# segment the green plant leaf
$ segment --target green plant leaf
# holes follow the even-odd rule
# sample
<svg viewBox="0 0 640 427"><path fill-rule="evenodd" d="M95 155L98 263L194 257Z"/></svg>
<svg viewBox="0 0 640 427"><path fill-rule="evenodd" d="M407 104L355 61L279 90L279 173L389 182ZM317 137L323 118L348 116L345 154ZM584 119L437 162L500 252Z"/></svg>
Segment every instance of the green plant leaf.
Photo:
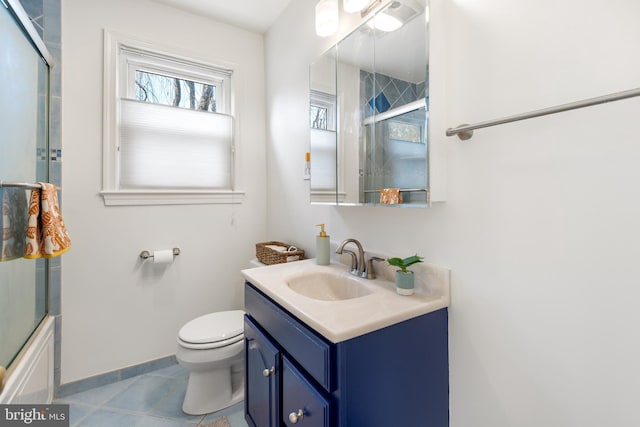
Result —
<svg viewBox="0 0 640 427"><path fill-rule="evenodd" d="M422 262L423 260L423 258L419 256L416 253L416 255L409 257L408 257L403 260L403 264L407 267L416 263Z"/></svg>
<svg viewBox="0 0 640 427"><path fill-rule="evenodd" d="M397 257L387 259L388 264L392 266L398 267L402 272L407 272L407 267L419 262L422 262L423 258L416 254L416 255L402 259Z"/></svg>
<svg viewBox="0 0 640 427"><path fill-rule="evenodd" d="M396 257L395 258L391 258L387 259L388 264L392 266L399 267L403 267L404 265L404 260L400 258Z"/></svg>

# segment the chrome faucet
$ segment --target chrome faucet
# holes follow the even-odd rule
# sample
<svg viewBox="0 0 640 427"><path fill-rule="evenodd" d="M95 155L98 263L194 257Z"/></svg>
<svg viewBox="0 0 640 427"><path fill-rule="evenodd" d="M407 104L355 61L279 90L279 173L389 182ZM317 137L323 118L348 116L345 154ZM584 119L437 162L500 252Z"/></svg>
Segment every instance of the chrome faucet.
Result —
<svg viewBox="0 0 640 427"><path fill-rule="evenodd" d="M350 255L351 260L350 269L350 273L354 275L357 275L358 262L356 253L352 251L347 249L343 249L341 253Z"/></svg>
<svg viewBox="0 0 640 427"><path fill-rule="evenodd" d="M336 254L343 254L343 251L348 253L352 251L343 250L345 246L350 243L354 243L358 250L357 262L355 271L352 267L351 274L361 277L366 278L366 264L364 252L363 248L359 241L355 239L350 238L345 240L340 244L336 250ZM353 262L352 265L353 268Z"/></svg>

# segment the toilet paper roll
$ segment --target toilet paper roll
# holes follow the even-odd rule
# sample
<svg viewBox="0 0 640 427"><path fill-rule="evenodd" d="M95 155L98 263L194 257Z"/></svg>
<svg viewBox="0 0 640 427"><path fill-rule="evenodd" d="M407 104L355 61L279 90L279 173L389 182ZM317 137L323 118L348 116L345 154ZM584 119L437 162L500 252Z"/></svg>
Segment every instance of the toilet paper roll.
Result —
<svg viewBox="0 0 640 427"><path fill-rule="evenodd" d="M153 254L153 263L156 264L168 264L173 262L174 258L173 252L172 248L167 250L162 250L154 251Z"/></svg>

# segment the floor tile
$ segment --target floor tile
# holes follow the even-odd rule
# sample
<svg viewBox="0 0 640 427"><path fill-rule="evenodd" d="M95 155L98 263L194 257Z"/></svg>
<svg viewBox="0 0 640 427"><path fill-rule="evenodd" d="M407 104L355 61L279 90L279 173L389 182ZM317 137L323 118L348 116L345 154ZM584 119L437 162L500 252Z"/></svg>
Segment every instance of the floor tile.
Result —
<svg viewBox="0 0 640 427"><path fill-rule="evenodd" d="M81 403L91 405L101 405L108 401L128 387L135 381L135 377L130 379L102 386L64 397L63 401Z"/></svg>
<svg viewBox="0 0 640 427"><path fill-rule="evenodd" d="M188 379L188 371L177 364L114 383L56 399L54 403L70 404L70 427L193 427L211 422L226 415L232 427L248 427L244 419L244 403L241 402L230 407L211 414L196 416L187 415L181 411Z"/></svg>
<svg viewBox="0 0 640 427"><path fill-rule="evenodd" d="M201 423L204 424L210 423L219 418L226 415L232 427L247 427L247 424L244 419L244 402L240 402L230 407L205 416Z"/></svg>
<svg viewBox="0 0 640 427"><path fill-rule="evenodd" d="M98 409L82 420L77 426L78 427L136 427L138 423L142 421L142 416L121 412L112 411L107 409Z"/></svg>
<svg viewBox="0 0 640 427"><path fill-rule="evenodd" d="M168 419L159 418L157 417L145 416L137 423L135 427L195 427L196 424L183 421Z"/></svg>
<svg viewBox="0 0 640 427"><path fill-rule="evenodd" d="M119 409L134 410L142 412L146 412L154 406L161 398L165 396L167 386L172 380L167 378L147 375L143 375L138 377L126 388L105 403L106 407Z"/></svg>
<svg viewBox="0 0 640 427"><path fill-rule="evenodd" d="M58 401L55 403L64 403L69 404L69 423L70 427L76 426L81 421L91 413L98 409L96 406L90 406L76 403L72 403L65 401Z"/></svg>
<svg viewBox="0 0 640 427"><path fill-rule="evenodd" d="M242 412L237 412L233 414L227 415L228 420L232 427L248 427L248 425L245 419L244 414L244 410L240 411Z"/></svg>
<svg viewBox="0 0 640 427"><path fill-rule="evenodd" d="M148 375L166 376L174 378L188 378L189 374L188 370L187 370L178 364L174 364L174 365L148 373Z"/></svg>
<svg viewBox="0 0 640 427"><path fill-rule="evenodd" d="M187 379L177 378L170 378L165 390L166 392L162 398L154 405L149 409L148 414L153 415L180 420L193 421L200 421L204 416L194 416L185 414L182 410L187 384Z"/></svg>

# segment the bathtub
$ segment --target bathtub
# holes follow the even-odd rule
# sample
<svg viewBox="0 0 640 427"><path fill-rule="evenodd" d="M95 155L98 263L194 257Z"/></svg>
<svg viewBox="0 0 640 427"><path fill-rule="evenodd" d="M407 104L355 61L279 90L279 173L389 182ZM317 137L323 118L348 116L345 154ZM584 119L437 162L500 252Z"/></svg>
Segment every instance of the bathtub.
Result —
<svg viewBox="0 0 640 427"><path fill-rule="evenodd" d="M54 391L54 316L47 316L41 322L7 371L4 387L0 393L0 404L48 404L52 402Z"/></svg>

